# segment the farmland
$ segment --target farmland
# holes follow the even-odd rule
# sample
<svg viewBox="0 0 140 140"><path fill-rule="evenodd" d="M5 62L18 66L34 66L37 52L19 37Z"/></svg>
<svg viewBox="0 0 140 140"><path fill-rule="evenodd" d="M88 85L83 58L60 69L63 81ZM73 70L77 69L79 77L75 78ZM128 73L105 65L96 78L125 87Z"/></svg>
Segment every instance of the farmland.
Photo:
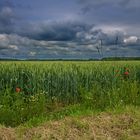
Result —
<svg viewBox="0 0 140 140"><path fill-rule="evenodd" d="M38 118L42 118L46 120L58 120L66 116L70 116L78 113L81 114L90 114L91 110L93 114L99 112L103 112L107 110L118 110L127 106L140 107L140 61L112 61L104 62L106 61L90 62L77 62L75 61L71 62L69 61L65 62L61 61L57 62L53 61L45 62L24 62L19 61L15 62L6 62L2 61L0 65L0 124L6 126L10 126L15 127L28 122L34 123L38 123ZM75 112L78 110L80 112Z"/></svg>

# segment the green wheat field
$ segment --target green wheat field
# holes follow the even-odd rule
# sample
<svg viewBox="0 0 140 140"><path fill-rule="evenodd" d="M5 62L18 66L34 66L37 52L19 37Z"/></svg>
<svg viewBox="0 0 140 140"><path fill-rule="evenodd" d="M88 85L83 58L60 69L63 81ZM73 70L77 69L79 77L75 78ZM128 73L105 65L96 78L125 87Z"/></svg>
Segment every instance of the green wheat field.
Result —
<svg viewBox="0 0 140 140"><path fill-rule="evenodd" d="M19 61L15 62L11 61L7 62L1 61L0 64L0 123L1 125L0 134L4 132L3 128L11 127L11 129L18 127L24 126L26 128L40 125L52 120L56 121L65 119L65 117L87 116L100 114L100 113L109 111L113 115L118 113L115 112L124 112L129 114L125 116L131 116L130 114L135 117L133 111L139 112L140 100L140 61L72 61L53 61L43 62ZM75 123L82 129L87 126L81 122L77 122ZM9 132L11 137L16 135L15 132ZM96 138L96 133L91 137L98 139L102 133ZM140 134L140 124L137 128L138 134ZM113 139L114 134L109 134L110 138ZM84 139L90 139L88 133L86 138L86 135ZM46 136L45 139L51 139L51 136ZM140 120L140 114L136 117ZM103 135L105 139L109 135ZM68 139L73 139L77 137L71 137ZM116 139L122 138L121 135L120 137L116 137ZM26 134L26 139L30 139ZM123 135L123 139L128 139ZM60 139L65 139L65 137L60 137ZM43 139L43 136L40 136L40 139ZM59 138L60 135L55 137Z"/></svg>

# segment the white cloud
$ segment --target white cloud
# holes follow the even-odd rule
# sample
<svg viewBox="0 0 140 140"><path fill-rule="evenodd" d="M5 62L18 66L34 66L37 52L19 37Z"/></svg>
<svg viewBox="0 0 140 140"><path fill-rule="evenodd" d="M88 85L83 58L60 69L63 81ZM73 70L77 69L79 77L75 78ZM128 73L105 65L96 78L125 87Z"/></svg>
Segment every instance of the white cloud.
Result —
<svg viewBox="0 0 140 140"><path fill-rule="evenodd" d="M35 56L36 54L36 52L31 51L30 54L31 56Z"/></svg>
<svg viewBox="0 0 140 140"><path fill-rule="evenodd" d="M125 29L127 27L124 27L120 26L122 27L111 25L98 25L100 26L93 27L92 30L95 31L93 30L97 30L101 29L103 33L110 34L114 34L118 32L121 32L125 35L126 34Z"/></svg>
<svg viewBox="0 0 140 140"><path fill-rule="evenodd" d="M136 36L131 36L129 37L124 39L124 43L127 44L133 44L137 43L138 39Z"/></svg>
<svg viewBox="0 0 140 140"><path fill-rule="evenodd" d="M19 48L15 45L9 45L8 48L15 50L19 50Z"/></svg>

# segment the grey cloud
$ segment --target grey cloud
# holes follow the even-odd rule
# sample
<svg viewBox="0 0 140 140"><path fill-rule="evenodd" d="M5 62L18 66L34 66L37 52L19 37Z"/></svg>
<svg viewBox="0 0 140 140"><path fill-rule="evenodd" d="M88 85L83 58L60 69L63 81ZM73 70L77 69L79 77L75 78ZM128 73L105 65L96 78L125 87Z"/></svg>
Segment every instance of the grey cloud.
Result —
<svg viewBox="0 0 140 140"><path fill-rule="evenodd" d="M139 5L139 0L119 0L115 1L111 0L99 0L101 1L97 0L77 0L79 4L86 5L91 4L89 5L96 6L100 6L98 7L103 6L103 4L118 5L123 6L127 7L126 6L130 7L134 7L134 6L138 7L139 6L138 3Z"/></svg>
<svg viewBox="0 0 140 140"><path fill-rule="evenodd" d="M127 35L120 31L108 32L101 29L97 29L93 26L83 26L81 29L81 26L78 26L78 30L75 31L75 35L74 38L66 41L67 40L53 40L55 39L47 40L46 38L42 38L42 40L38 39L37 41L33 36L32 38L20 36L16 34L0 34L0 57L5 56L13 56L21 58L25 57L26 58L69 58L67 57L79 58L86 57L84 58L100 57L99 54L97 47L100 49L101 45L100 42L102 39L102 47L104 56L112 55L116 55L116 52L121 55L130 52L129 50L133 50L133 52L140 51L139 47L140 41L138 37L134 44L132 44L134 37ZM123 41L126 39L126 42Z"/></svg>
<svg viewBox="0 0 140 140"><path fill-rule="evenodd" d="M14 15L13 10L9 7L3 7L0 11L0 32L7 33L11 31L12 30L12 26L14 23L15 16Z"/></svg>
<svg viewBox="0 0 140 140"><path fill-rule="evenodd" d="M119 2L119 5L122 6L126 7L128 5L130 5L128 4L132 1L130 0L123 0Z"/></svg>
<svg viewBox="0 0 140 140"><path fill-rule="evenodd" d="M20 35L26 36L32 39L42 40L53 41L70 41L75 40L76 36L76 33L81 31L85 31L85 32L91 28L91 25L86 24L82 23L74 22L46 22L48 23L39 24L41 25L35 24L31 25L33 24L28 25L25 27L24 27L26 30L21 29L19 32ZM31 28L32 27L34 28Z"/></svg>
<svg viewBox="0 0 140 140"><path fill-rule="evenodd" d="M116 0L118 1L110 0L77 0L80 5L75 6L74 12L69 11L65 14L66 18L57 18L55 12L51 11L52 13L52 19L45 14L41 15L41 11L38 11L37 15L33 14L32 8L30 15L26 9L31 7L28 7L28 3L23 4L17 1L8 3L5 3L5 0L1 0L0 3L0 56L5 55L9 56L14 55L20 57L80 57L98 57L98 48L100 49L102 39L102 44L104 55L114 55L116 50L119 54L127 52L127 54L132 51L134 55L136 51L140 54L139 49L140 44L139 33L140 33L139 29L140 15L139 17L140 9L140 0ZM108 25L109 29L116 25L124 29L123 31L112 29L115 31L105 31L100 27ZM72 19L68 21L67 16L75 12L79 13L80 18L76 21L75 17L72 16L73 20ZM24 17L23 21L17 19L18 12ZM137 39L134 43L132 36L136 36ZM56 18L56 21L52 20ZM82 10L79 12L80 8ZM75 13L76 17L78 15ZM50 18L50 21L47 19ZM126 38L126 42L124 41Z"/></svg>
<svg viewBox="0 0 140 140"><path fill-rule="evenodd" d="M98 42L98 40L100 40L102 39L104 44L106 45L110 45L115 43L116 37L118 37L117 43L121 44L123 41L124 32L118 31L111 33L105 33L101 30L103 29L96 29L94 25L84 24L85 23L71 22L51 22L49 23L39 24L26 26L26 30L19 31L20 36L24 36L34 40L54 41L58 41L57 43L60 42L62 47L65 47L65 45L61 43L67 41L67 42L71 41L85 44L86 43L94 44ZM28 31L28 32L25 31L29 30ZM30 27L32 26L33 28Z"/></svg>
<svg viewBox="0 0 140 140"><path fill-rule="evenodd" d="M139 15L140 11L140 1L138 0L116 0L118 1L110 0L79 0L79 2L81 6L81 12L79 13L85 14L87 15L81 15L86 18L87 21L92 23L93 22L97 24L102 24L100 23L109 24L115 24L115 25L119 24L120 26L123 25L127 25L125 26L131 25L129 26L134 26L138 25L139 27L140 17Z"/></svg>

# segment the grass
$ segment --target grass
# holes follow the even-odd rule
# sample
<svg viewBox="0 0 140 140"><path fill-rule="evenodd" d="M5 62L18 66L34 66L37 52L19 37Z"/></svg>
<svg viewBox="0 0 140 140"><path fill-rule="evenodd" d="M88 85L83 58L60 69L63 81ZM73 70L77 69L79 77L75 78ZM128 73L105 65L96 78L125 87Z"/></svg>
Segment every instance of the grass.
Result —
<svg viewBox="0 0 140 140"><path fill-rule="evenodd" d="M71 106L71 107L64 109L64 108L56 112L54 112L49 116L38 118L38 123L34 124L35 118L27 122L26 123L14 128L6 128L3 126L0 127L0 138L2 139L6 138L10 140L11 139L17 139L39 140L46 139L50 140L55 139L60 139L64 140L66 139L75 140L79 139L84 140L84 139L88 140L95 139L99 140L102 139L118 140L119 139L124 140L128 140L132 139L134 140L138 140L140 136L140 108L135 106L127 106L112 110L107 110L103 112L99 111L95 111L91 109L86 110L86 108ZM58 118L55 116L62 116L59 114L63 114L62 117ZM66 111L66 109L68 113L69 112L67 115Z"/></svg>

